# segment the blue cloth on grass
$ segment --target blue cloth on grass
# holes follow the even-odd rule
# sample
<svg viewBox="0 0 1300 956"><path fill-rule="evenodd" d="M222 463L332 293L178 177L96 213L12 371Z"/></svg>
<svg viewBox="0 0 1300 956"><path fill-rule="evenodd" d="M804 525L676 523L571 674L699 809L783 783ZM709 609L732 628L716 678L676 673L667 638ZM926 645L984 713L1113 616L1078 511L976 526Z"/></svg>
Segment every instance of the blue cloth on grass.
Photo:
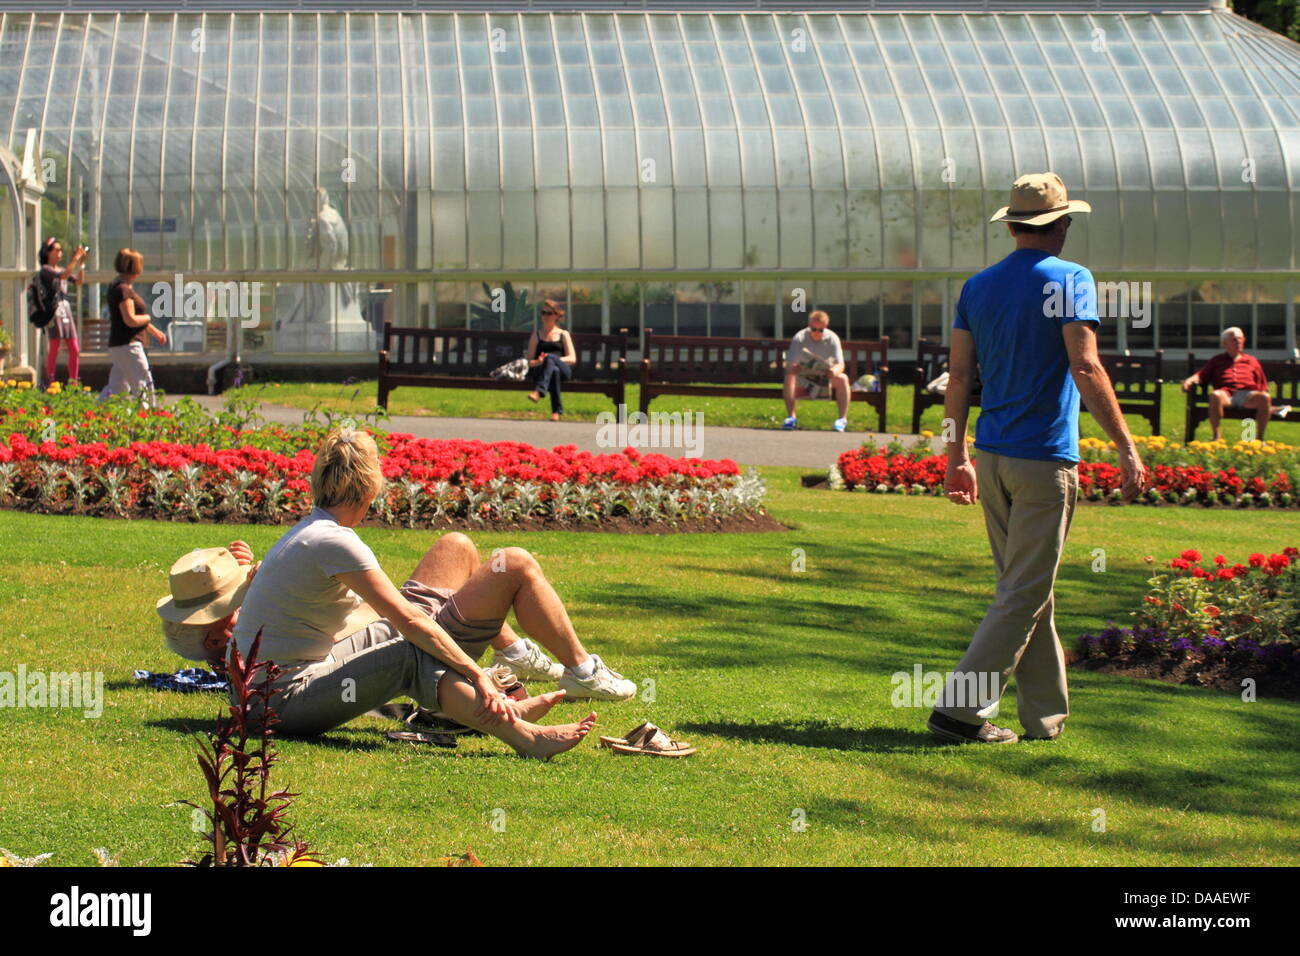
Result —
<svg viewBox="0 0 1300 956"><path fill-rule="evenodd" d="M155 689L188 693L195 692L227 692L229 685L227 679L214 672L201 668L184 668L172 674L145 670L135 670L132 677L137 681Z"/></svg>

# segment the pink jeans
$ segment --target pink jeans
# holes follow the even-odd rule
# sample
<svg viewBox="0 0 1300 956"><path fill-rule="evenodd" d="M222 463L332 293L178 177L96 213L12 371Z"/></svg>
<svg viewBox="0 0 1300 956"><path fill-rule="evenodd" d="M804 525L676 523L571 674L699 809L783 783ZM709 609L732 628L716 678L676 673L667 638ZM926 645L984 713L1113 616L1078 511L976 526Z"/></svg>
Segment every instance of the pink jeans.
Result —
<svg viewBox="0 0 1300 956"><path fill-rule="evenodd" d="M63 339L51 337L47 339L48 347L45 370L46 376L46 381L51 383L55 380L56 362L60 344L65 346L67 353L68 380L79 380L79 343L76 337Z"/></svg>

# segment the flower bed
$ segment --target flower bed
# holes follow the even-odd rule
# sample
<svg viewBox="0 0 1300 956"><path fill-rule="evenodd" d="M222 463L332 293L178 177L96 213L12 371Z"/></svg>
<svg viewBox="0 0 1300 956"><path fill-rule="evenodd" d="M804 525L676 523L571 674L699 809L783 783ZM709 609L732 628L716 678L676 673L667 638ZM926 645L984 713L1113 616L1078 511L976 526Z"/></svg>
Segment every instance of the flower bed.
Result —
<svg viewBox="0 0 1300 956"><path fill-rule="evenodd" d="M1276 554L1251 553L1245 562L1231 563L1221 554L1208 561L1196 550L1187 550L1169 562L1168 571L1155 574L1141 608L1133 613L1135 626L1123 629L1112 622L1098 634L1084 634L1079 641L1078 658L1084 666L1189 683L1240 690L1243 677L1257 678L1263 690L1300 697L1300 551L1291 546Z"/></svg>
<svg viewBox="0 0 1300 956"><path fill-rule="evenodd" d="M203 521L287 522L297 520L311 507L308 482L317 442L335 422L310 418L304 428L248 427L253 418L234 404L215 418L191 401L160 410L142 409L122 400L95 406L86 396L11 390L0 392L0 504L28 511ZM731 460L674 459L629 448L614 454L590 454L570 445L547 450L520 443L430 440L370 427L381 448L381 466L388 483L371 510L377 523L410 527L503 525L529 527L580 525L616 529L691 530L777 527L763 510L764 484L752 469L744 475Z"/></svg>
<svg viewBox="0 0 1300 956"><path fill-rule="evenodd" d="M1137 439L1152 485L1137 501L1148 505L1175 504L1244 508L1267 507L1293 508L1300 504L1295 490L1300 479L1300 448L1269 442L1239 443L1231 447L1222 442L1194 442L1185 447L1158 437ZM831 489L911 494L942 494L947 456L903 448L899 443L884 446L865 446L842 453L828 474ZM1095 439L1082 439L1079 472L1080 497L1086 501L1122 503L1120 472L1114 461L1113 446Z"/></svg>
<svg viewBox="0 0 1300 956"><path fill-rule="evenodd" d="M829 471L829 485L833 490L866 491L881 493L920 494L942 494L946 468L946 456L930 454L927 450L906 449L898 440L886 446L864 445L860 448L843 452Z"/></svg>

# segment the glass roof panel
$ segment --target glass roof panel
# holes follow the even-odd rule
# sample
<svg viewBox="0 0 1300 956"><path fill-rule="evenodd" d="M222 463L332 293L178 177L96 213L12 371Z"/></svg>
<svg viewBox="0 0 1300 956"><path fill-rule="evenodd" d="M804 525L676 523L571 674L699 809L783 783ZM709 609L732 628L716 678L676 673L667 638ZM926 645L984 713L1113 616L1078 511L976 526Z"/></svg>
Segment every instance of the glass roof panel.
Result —
<svg viewBox="0 0 1300 956"><path fill-rule="evenodd" d="M1015 173L1054 165L1081 197L1093 192L1118 227L1144 207L1155 238L1130 241L1135 263L1174 261L1209 270L1264 260L1296 263L1295 187L1300 183L1300 54L1231 13L926 13L728 13L616 12L355 13L277 12L4 14L0 24L0 139L18 153L30 128L80 175L99 175L104 201L97 242L131 241L135 218L177 217L177 236L150 239L168 266L278 269L294 261L317 183L335 183L343 160L354 159L359 175L330 194L356 222L358 264L380 263L381 235L401 235L401 208L432 185L439 197L420 244L435 263L569 261L570 250L546 250L473 218L504 207L489 194L505 189L511 210L545 209L585 263L665 261L682 265L683 251L642 246L645 237L681 242L685 227L704 256L761 269L833 263L965 262L981 246L980 229L940 242L937 215L957 202L995 207ZM1186 240L1188 231L1222 233L1224 209L1267 209L1263 234L1246 245ZM1118 194L1152 189L1190 195L1171 239L1148 216L1167 204ZM953 158L972 178L950 197L932 196L935 159ZM871 251L846 254L834 244L864 240L846 209L871 218ZM627 241L602 221L613 210L643 217ZM551 191L573 188L585 197L559 203ZM724 190L717 202L690 198L709 188ZM485 194L471 203L446 200L466 190ZM1254 160L1255 181L1241 181L1245 158ZM709 217L735 214L744 220L724 225ZM646 203L660 203L649 228Z"/></svg>

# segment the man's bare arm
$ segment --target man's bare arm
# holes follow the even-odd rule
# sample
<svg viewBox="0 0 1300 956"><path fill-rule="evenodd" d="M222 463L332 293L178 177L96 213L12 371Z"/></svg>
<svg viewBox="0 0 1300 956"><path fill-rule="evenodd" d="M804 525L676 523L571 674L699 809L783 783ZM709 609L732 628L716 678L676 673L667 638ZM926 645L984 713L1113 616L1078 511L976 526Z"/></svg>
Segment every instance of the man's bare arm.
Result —
<svg viewBox="0 0 1300 956"><path fill-rule="evenodd" d="M1146 487L1146 470L1141 461L1107 373L1098 356L1095 330L1089 322L1075 321L1065 324L1063 331L1072 376L1088 409L1117 448L1123 482L1123 496L1129 501Z"/></svg>
<svg viewBox="0 0 1300 956"><path fill-rule="evenodd" d="M944 421L941 433L947 443L948 466L945 481L945 489L950 500L959 504L970 504L977 500L978 494L974 468L970 461L966 438L971 396L976 360L973 336L966 329L952 329L949 354L949 375L944 404Z"/></svg>

